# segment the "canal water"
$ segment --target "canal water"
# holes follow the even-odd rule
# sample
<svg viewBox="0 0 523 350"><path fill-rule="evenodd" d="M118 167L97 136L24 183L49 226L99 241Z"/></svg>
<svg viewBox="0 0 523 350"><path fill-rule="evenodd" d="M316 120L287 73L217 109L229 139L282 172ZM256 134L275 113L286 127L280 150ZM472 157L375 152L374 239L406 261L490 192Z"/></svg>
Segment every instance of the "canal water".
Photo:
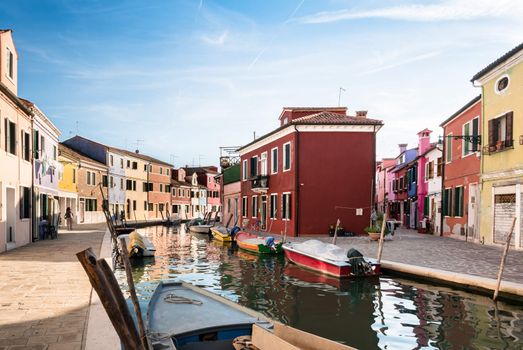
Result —
<svg viewBox="0 0 523 350"><path fill-rule="evenodd" d="M497 310L489 298L451 289L385 275L378 278L341 281L309 272L287 262L283 256L259 256L241 251L232 251L231 247L209 239L206 235L186 233L183 228L150 227L139 231L148 236L157 248L156 257L133 262L133 273L139 296L144 302L149 299L159 281L179 279L201 287L297 328L362 349L523 349L523 306L498 303ZM120 271L116 275L125 291L126 287L124 272Z"/></svg>

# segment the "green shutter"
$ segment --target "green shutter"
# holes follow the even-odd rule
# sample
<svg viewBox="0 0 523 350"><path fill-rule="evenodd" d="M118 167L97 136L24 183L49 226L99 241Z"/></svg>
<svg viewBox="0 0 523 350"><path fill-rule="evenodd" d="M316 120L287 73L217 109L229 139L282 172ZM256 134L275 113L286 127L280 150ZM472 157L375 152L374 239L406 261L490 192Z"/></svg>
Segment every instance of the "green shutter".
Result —
<svg viewBox="0 0 523 350"><path fill-rule="evenodd" d="M472 122L472 135L474 136L473 143L472 151L478 151L478 147L479 141L478 143L479 129L479 120L478 118L474 118Z"/></svg>
<svg viewBox="0 0 523 350"><path fill-rule="evenodd" d="M463 141L464 141L464 155L466 155L468 154L470 149L470 145L469 140L465 138ZM464 125L464 136L469 136L470 134L469 130L470 128L470 124L468 123Z"/></svg>
<svg viewBox="0 0 523 350"><path fill-rule="evenodd" d="M427 216L429 215L429 197L426 196L424 199L424 215Z"/></svg>

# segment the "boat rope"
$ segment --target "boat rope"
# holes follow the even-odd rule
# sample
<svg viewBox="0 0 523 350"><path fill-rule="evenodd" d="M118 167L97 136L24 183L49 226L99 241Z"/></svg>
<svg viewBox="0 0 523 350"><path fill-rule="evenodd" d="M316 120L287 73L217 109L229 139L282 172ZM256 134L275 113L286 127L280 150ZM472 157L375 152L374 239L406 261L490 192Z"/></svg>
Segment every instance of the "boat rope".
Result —
<svg viewBox="0 0 523 350"><path fill-rule="evenodd" d="M172 293L170 294L169 294L164 297L164 301L167 303L180 304L186 304L203 305L202 301L185 297L176 295Z"/></svg>

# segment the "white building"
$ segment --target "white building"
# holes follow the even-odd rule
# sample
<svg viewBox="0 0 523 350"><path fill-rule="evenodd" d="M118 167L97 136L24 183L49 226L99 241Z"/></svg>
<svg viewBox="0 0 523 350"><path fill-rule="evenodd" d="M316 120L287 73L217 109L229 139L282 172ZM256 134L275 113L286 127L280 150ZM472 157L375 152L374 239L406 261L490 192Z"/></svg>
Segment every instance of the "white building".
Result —
<svg viewBox="0 0 523 350"><path fill-rule="evenodd" d="M425 215L431 223L431 229L433 233L439 233L441 224L441 206L442 200L441 196L442 180L442 150L439 145L438 145L431 148L425 155L427 161L425 165L425 178L424 180L427 184L427 194L425 198Z"/></svg>

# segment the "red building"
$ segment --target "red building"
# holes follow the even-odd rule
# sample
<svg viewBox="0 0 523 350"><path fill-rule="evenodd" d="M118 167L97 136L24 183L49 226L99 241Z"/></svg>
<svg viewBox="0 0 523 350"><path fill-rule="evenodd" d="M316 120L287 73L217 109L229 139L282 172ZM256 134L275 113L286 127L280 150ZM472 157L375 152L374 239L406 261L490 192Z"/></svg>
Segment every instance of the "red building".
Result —
<svg viewBox="0 0 523 350"><path fill-rule="evenodd" d="M184 168L178 169L172 169L171 190L171 195L172 213L180 218L184 220L192 218L190 206L191 206L191 184L185 181L186 174Z"/></svg>
<svg viewBox="0 0 523 350"><path fill-rule="evenodd" d="M478 213L480 166L480 143L478 137L481 133L481 96L478 95L440 125L444 130L444 148L443 201L442 205L443 217L443 235L462 237L466 236L476 238L478 225Z"/></svg>
<svg viewBox="0 0 523 350"><path fill-rule="evenodd" d="M347 107L321 108L290 108L284 108L279 118L280 127L244 146L239 149L241 160L241 186L243 227L248 226L279 234L286 233L293 236L315 234L327 234L330 226L339 218L345 230L361 234L370 221L370 214L374 204L375 154L376 133L383 125L381 121L367 118L366 111L356 112L356 116L347 116Z"/></svg>

